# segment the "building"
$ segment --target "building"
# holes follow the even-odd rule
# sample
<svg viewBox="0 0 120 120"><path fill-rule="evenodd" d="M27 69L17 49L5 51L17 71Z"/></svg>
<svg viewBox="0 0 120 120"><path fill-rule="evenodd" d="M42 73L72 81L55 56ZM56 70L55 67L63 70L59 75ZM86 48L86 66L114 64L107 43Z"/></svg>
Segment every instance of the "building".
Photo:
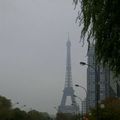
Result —
<svg viewBox="0 0 120 120"><path fill-rule="evenodd" d="M86 98L83 102L82 100L81 108L81 112L82 114L86 114Z"/></svg>
<svg viewBox="0 0 120 120"><path fill-rule="evenodd" d="M92 68L95 68L95 65L94 56L95 58L94 53L94 48L92 45L89 49L88 54L87 52L88 58L88 64L92 66L93 67L88 66L87 71L87 100L86 98L87 102L87 112L90 108L95 107L95 70Z"/></svg>
<svg viewBox="0 0 120 120"><path fill-rule="evenodd" d="M120 78L115 78L113 72L111 71L110 70L108 66L104 67L101 65L96 65L95 62L95 52L94 45L91 45L87 54L88 56L88 60L87 77L87 110L89 110L94 107L95 107L96 99L96 95L95 97L96 92L95 85L95 70L96 66L98 68L97 71L97 75L99 79L99 83L98 81L99 87L99 93L98 98L99 96L99 102L103 100L108 97L120 97L120 84L119 80Z"/></svg>

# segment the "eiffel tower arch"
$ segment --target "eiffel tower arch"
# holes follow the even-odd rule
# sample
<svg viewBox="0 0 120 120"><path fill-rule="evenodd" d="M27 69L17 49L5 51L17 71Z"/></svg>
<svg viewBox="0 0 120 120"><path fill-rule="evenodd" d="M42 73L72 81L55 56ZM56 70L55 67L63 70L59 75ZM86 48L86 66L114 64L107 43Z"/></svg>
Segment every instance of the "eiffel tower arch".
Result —
<svg viewBox="0 0 120 120"><path fill-rule="evenodd" d="M62 98L61 103L58 109L58 113L70 113L74 114L78 112L79 111L79 107L76 102L74 95L74 91L72 83L72 79L71 68L71 43L69 39L69 35L68 38L68 40L66 44L67 48L67 54L66 67L66 71L65 82L65 86L63 91L63 95ZM67 97L70 97L71 99L72 104L68 105L66 105L67 99Z"/></svg>

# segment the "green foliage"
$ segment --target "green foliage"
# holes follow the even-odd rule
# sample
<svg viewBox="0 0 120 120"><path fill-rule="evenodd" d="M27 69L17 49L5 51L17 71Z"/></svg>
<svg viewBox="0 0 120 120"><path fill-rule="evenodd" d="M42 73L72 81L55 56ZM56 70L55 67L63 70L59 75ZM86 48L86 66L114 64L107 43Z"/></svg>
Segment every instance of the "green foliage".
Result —
<svg viewBox="0 0 120 120"><path fill-rule="evenodd" d="M2 96L0 96L0 120L8 120L6 119L10 118L10 113L11 105L11 101L8 99Z"/></svg>
<svg viewBox="0 0 120 120"><path fill-rule="evenodd" d="M116 98L108 98L101 103L103 104L106 106L104 108L100 108L99 106L99 119L102 120L120 120L120 100ZM96 111L94 108L91 112L91 115L89 117L90 120L95 120L96 118Z"/></svg>
<svg viewBox="0 0 120 120"><path fill-rule="evenodd" d="M50 119L48 114L46 113L42 113L35 110L30 111L28 112L28 116L29 120L46 120Z"/></svg>
<svg viewBox="0 0 120 120"><path fill-rule="evenodd" d="M13 109L11 105L11 101L8 99L2 96L0 96L0 120L50 120L50 118L48 114L46 113L39 112L35 110L29 111L28 113L22 110L21 110L18 108Z"/></svg>
<svg viewBox="0 0 120 120"><path fill-rule="evenodd" d="M11 101L8 99L2 96L0 96L0 110L3 109L10 109L11 107Z"/></svg>
<svg viewBox="0 0 120 120"><path fill-rule="evenodd" d="M83 27L81 34L81 38L84 40L84 39L87 34L87 39L90 44L90 41L94 41L95 43L96 59L97 57L98 62L103 62L103 64L107 64L110 66L111 70L115 71L116 75L120 74L120 34L120 10L119 8L120 4L120 0L73 0L73 1L77 6L79 2L81 5L81 13L78 14L78 19L81 25L82 23Z"/></svg>
<svg viewBox="0 0 120 120"><path fill-rule="evenodd" d="M75 115L67 113L57 113L56 120L79 120L80 118L80 114Z"/></svg>
<svg viewBox="0 0 120 120"><path fill-rule="evenodd" d="M11 112L11 116L12 120L28 120L27 117L28 119L27 114L25 111L22 111L18 108L14 108L16 109L12 109Z"/></svg>

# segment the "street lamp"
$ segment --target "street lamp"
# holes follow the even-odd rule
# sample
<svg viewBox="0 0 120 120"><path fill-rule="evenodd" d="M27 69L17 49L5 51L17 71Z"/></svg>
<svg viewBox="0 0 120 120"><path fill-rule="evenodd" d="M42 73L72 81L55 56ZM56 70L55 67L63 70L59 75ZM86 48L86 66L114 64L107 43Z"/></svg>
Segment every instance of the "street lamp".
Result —
<svg viewBox="0 0 120 120"><path fill-rule="evenodd" d="M75 95L72 96L78 98L81 102L81 116L83 120L83 109L82 102L83 100L79 97Z"/></svg>
<svg viewBox="0 0 120 120"><path fill-rule="evenodd" d="M20 107L21 109L27 106L25 105L24 105Z"/></svg>
<svg viewBox="0 0 120 120"><path fill-rule="evenodd" d="M54 106L53 108L57 111L55 112L58 112L58 107Z"/></svg>
<svg viewBox="0 0 120 120"><path fill-rule="evenodd" d="M84 65L82 66L86 65L94 69L95 71L95 69L96 68L91 65L84 62L80 62L80 65Z"/></svg>
<svg viewBox="0 0 120 120"><path fill-rule="evenodd" d="M19 104L19 102L15 102L17 103L12 104L12 107L14 107Z"/></svg>
<svg viewBox="0 0 120 120"><path fill-rule="evenodd" d="M71 106L78 105L74 108L76 108L76 114L75 112L76 116L79 112L79 108L78 110L79 107L79 104L74 100L73 100L71 105L73 105ZM75 97L75 95L72 96Z"/></svg>
<svg viewBox="0 0 120 120"><path fill-rule="evenodd" d="M76 84L75 85L76 87L80 87L81 88L85 91L86 95L87 98L87 91L86 88L80 85ZM87 111L87 99L86 100L86 113Z"/></svg>
<svg viewBox="0 0 120 120"><path fill-rule="evenodd" d="M96 109L96 120L99 120L99 110L98 112L99 106L98 102L99 100L99 84L98 83L99 79L98 70L95 64L95 67L94 67L91 65L84 62L80 62L80 65L86 65L90 67L94 70L95 70L95 88L96 94L95 95Z"/></svg>
<svg viewBox="0 0 120 120"><path fill-rule="evenodd" d="M82 85L75 84L76 87L81 87L83 90L84 88L84 90L87 96L87 91L85 87L81 86Z"/></svg>

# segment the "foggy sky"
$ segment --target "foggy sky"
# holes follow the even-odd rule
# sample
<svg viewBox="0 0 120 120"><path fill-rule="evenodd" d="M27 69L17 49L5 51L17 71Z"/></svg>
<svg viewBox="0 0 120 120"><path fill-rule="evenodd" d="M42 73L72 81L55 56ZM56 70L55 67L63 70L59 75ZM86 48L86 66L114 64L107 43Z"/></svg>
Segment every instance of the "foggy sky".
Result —
<svg viewBox="0 0 120 120"><path fill-rule="evenodd" d="M0 0L0 94L12 100L13 104L16 102L20 103L19 108L23 105L28 106L23 110L36 109L42 112L55 113L54 106L58 106L61 102L64 86L65 79L66 51L66 43L69 31L72 47L71 45L72 59L72 74L73 84L78 83L86 87L86 67L79 66L79 62L87 59L86 54L87 49L86 44L84 47L79 43L80 39L80 27L75 23L75 19L77 15L77 11L75 10L71 0ZM76 94L81 97L84 98L85 95L84 90L76 88Z"/></svg>

